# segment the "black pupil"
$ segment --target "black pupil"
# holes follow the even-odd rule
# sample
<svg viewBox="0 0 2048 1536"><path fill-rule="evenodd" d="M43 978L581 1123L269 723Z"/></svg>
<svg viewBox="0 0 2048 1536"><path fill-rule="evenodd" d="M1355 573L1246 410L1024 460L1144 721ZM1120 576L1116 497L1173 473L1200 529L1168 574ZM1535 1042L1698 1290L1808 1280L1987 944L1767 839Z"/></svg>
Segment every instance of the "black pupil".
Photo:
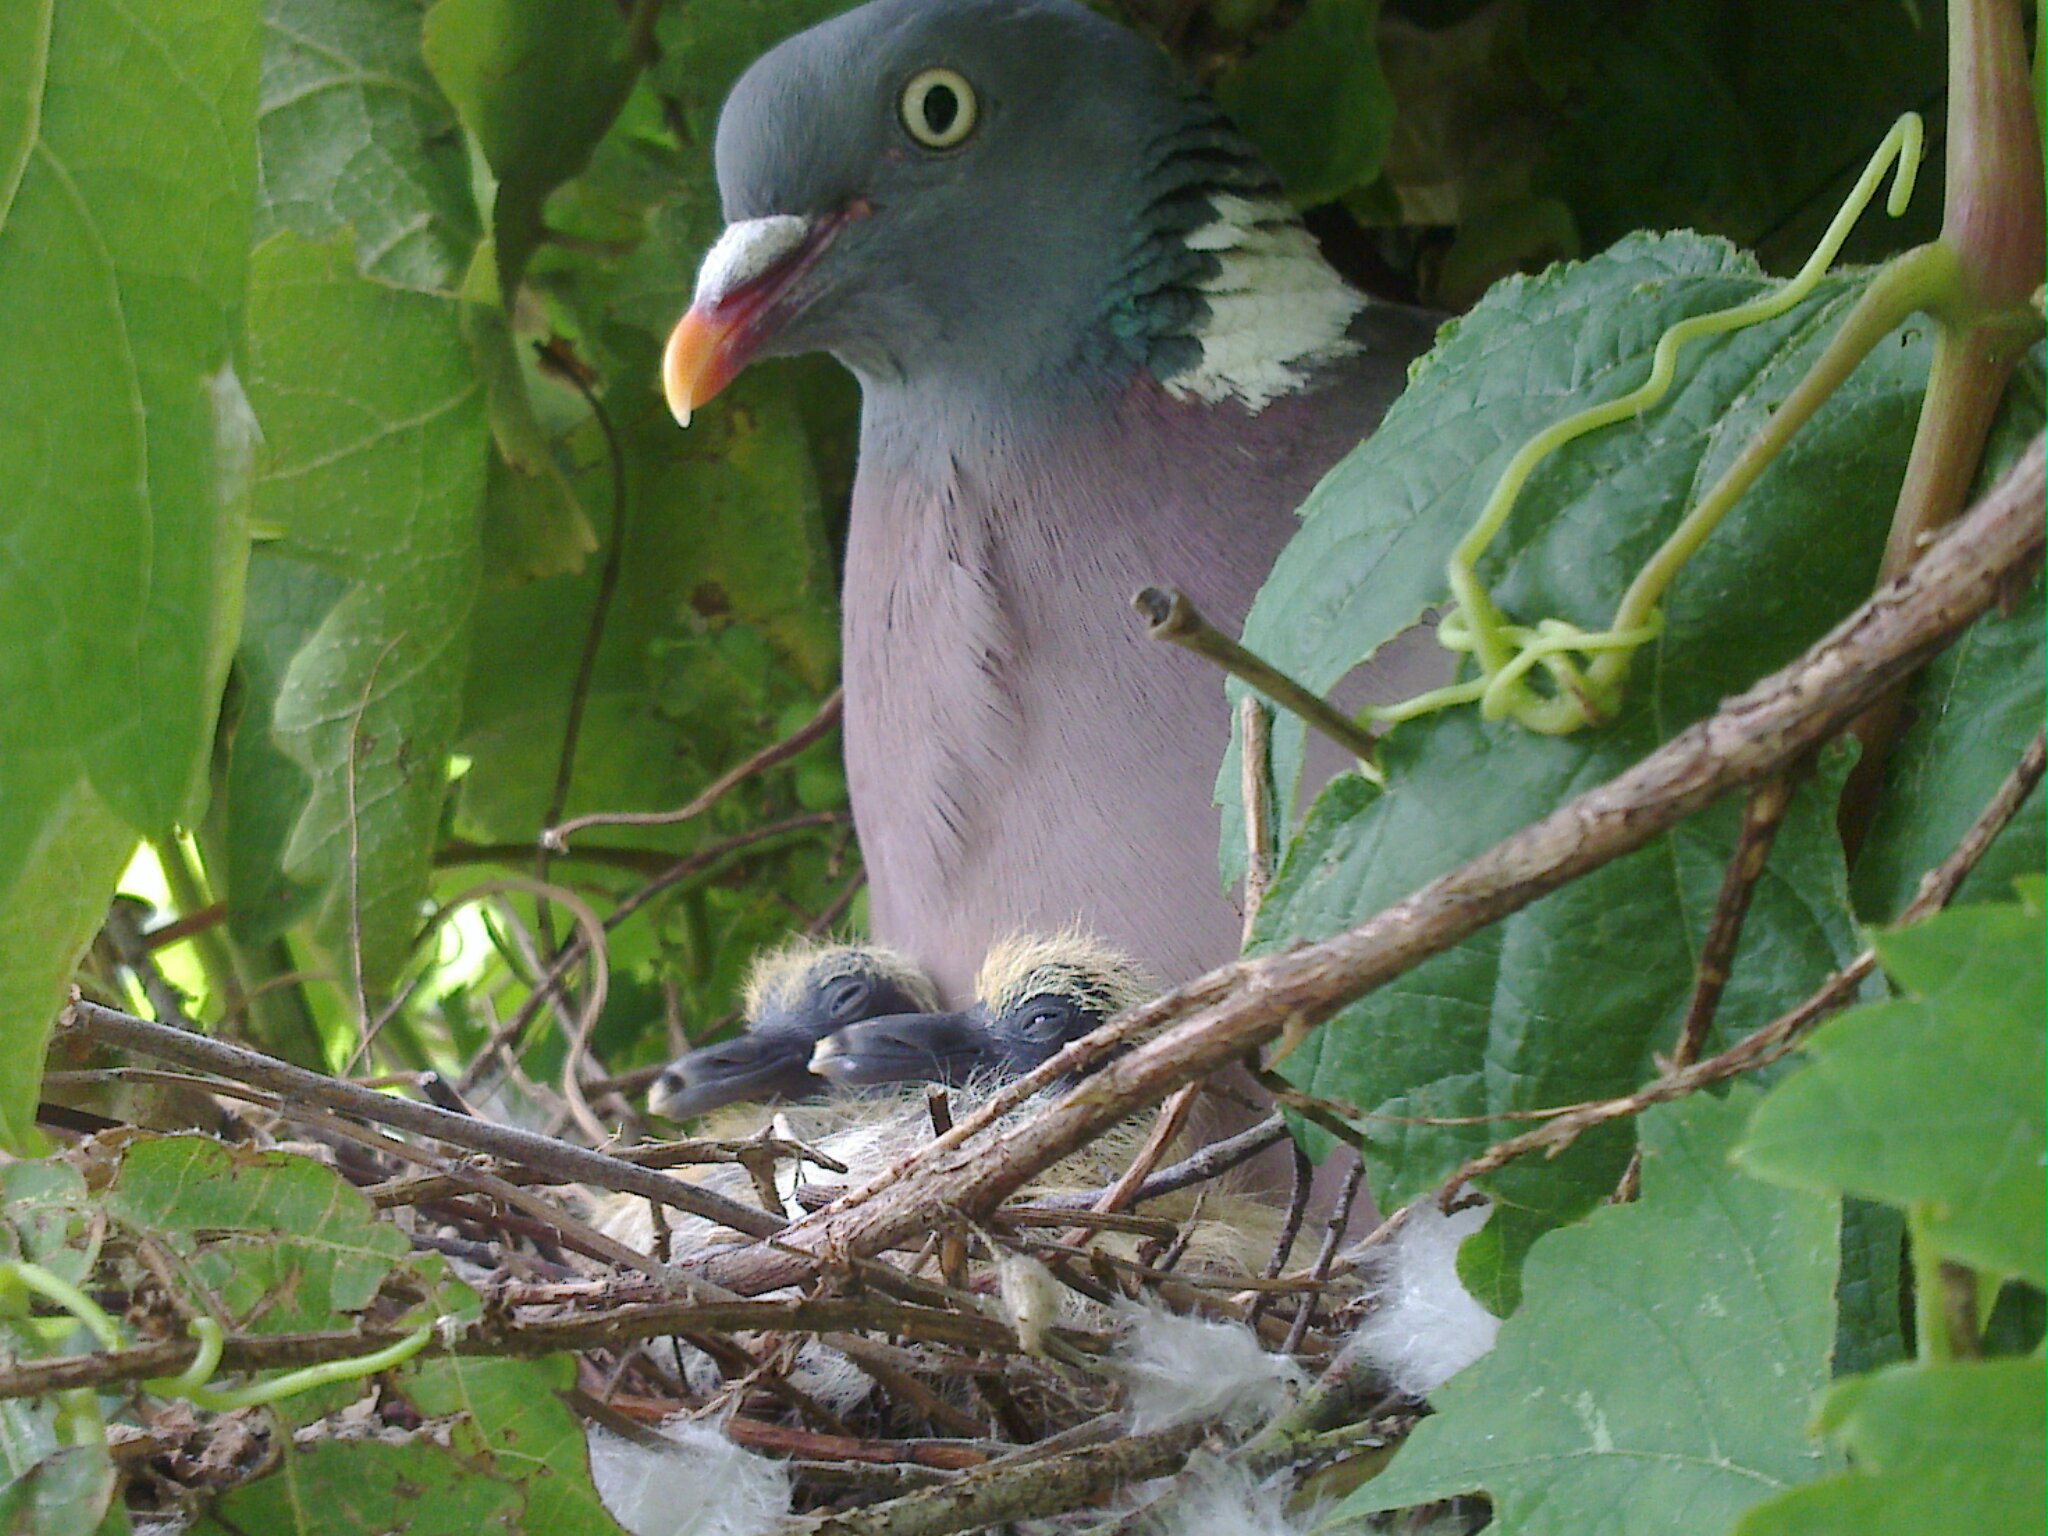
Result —
<svg viewBox="0 0 2048 1536"><path fill-rule="evenodd" d="M941 83L928 88L922 99L921 109L925 125L929 133L936 138L945 136L957 120L960 110L959 98L953 88Z"/></svg>

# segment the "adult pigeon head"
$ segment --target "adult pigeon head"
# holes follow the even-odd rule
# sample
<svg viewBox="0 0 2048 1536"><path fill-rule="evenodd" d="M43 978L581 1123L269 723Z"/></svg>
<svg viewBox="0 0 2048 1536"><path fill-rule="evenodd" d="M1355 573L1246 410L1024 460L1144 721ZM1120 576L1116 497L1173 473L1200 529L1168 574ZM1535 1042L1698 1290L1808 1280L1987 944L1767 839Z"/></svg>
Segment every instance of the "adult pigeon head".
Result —
<svg viewBox="0 0 2048 1536"><path fill-rule="evenodd" d="M666 349L664 387L681 420L754 356L826 350L854 369L870 392L900 386L972 412L1003 415L1117 387L1142 368L1178 397L1264 404L1316 362L1346 349L1345 329L1364 302L1321 263L1265 168L1214 105L1187 86L1156 46L1067 0L876 0L782 43L742 75L719 118L715 164L728 227L701 266L694 302Z"/></svg>

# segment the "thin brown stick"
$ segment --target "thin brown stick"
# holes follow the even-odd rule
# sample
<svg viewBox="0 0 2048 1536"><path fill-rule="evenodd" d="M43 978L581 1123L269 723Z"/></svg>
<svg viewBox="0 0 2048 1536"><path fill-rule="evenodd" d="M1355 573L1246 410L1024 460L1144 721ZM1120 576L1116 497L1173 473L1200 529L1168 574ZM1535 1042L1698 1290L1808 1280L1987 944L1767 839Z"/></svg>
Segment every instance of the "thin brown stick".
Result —
<svg viewBox="0 0 2048 1536"><path fill-rule="evenodd" d="M1122 1174L1102 1192L1090 1209L1098 1213L1111 1213L1125 1209L1142 1188L1166 1150L1179 1135L1201 1090L1199 1084L1188 1084L1179 1090L1163 1104L1145 1141Z"/></svg>
<svg viewBox="0 0 2048 1536"><path fill-rule="evenodd" d="M1288 1132L1283 1116L1273 1115L1244 1131L1212 1143L1192 1155L1146 1178L1124 1204L1133 1207L1220 1176L1287 1138ZM1047 1194L1037 1197L1034 1203L1045 1207L1085 1211L1094 1209L1107 1190L1097 1193Z"/></svg>
<svg viewBox="0 0 2048 1536"><path fill-rule="evenodd" d="M1351 930L1294 950L1227 965L1118 1017L998 1093L949 1133L865 1187L793 1225L772 1248L758 1244L700 1261L704 1273L747 1294L791 1282L813 1269L822 1252L869 1253L902 1241L919 1228L933 1203L944 1198L970 1213L985 1211L1059 1158L1186 1082L1203 1077L1280 1034L1291 1018L1317 1025L1351 1002L1557 888L1645 844L1724 795L1770 777L1833 736L1873 697L1913 670L1993 602L2010 573L2037 558L2042 547L2042 443L2038 437L2010 474L1915 567L1879 591L1793 664L1762 680L1628 769ZM1093 1074L1026 1124L991 1133L996 1118L1063 1076Z"/></svg>
<svg viewBox="0 0 2048 1536"><path fill-rule="evenodd" d="M789 736L769 745L718 777L686 805L667 812L635 813L591 813L543 830L539 838L543 846L556 853L566 852L570 835L598 826L666 826L689 821L704 813L737 786L752 777L795 756L838 725L843 709L843 691L835 686L809 721Z"/></svg>
<svg viewBox="0 0 2048 1536"><path fill-rule="evenodd" d="M555 777L540 824L551 828L564 809L570 792L582 726L600 647L622 572L627 530L628 484L623 449L611 416L580 369L558 370L583 397L606 443L612 494L611 542L607 548L570 692ZM555 846L543 835L536 857L534 879L546 883L548 859ZM552 947L545 918L541 926Z"/></svg>
<svg viewBox="0 0 2048 1536"><path fill-rule="evenodd" d="M151 953L193 938L225 921L228 907L224 901L214 901L196 911L185 914L149 930L143 936L144 945Z"/></svg>
<svg viewBox="0 0 2048 1536"><path fill-rule="evenodd" d="M1272 873L1273 831L1272 827L1271 718L1266 706L1255 696L1248 694L1240 703L1240 793L1246 848L1242 946L1248 948Z"/></svg>
<svg viewBox="0 0 2048 1536"><path fill-rule="evenodd" d="M1877 964L1876 950L1866 949L1797 1007L1710 1059L1668 1072L1635 1093L1575 1107L1532 1130L1497 1143L1459 1167L1439 1192L1446 1202L1461 1186L1537 1149L1560 1151L1591 1127L1629 1116L1779 1059L1819 1022L1850 1002ZM1946 905L1969 872L2043 777L2044 737L2038 732L1955 851L1924 877L1916 894L1898 920L1898 927L1920 921Z"/></svg>
<svg viewBox="0 0 2048 1536"><path fill-rule="evenodd" d="M779 1527L779 1536L944 1536L1001 1527L1004 1523L1065 1512L1122 1487L1162 1475L1179 1467L1207 1435L1207 1426L1197 1425L1163 1430L1022 1463L993 1464L965 1473L955 1481L846 1513L794 1517Z"/></svg>
<svg viewBox="0 0 2048 1536"><path fill-rule="evenodd" d="M761 1331L818 1333L872 1329L903 1339L1006 1354L1017 1348L1009 1327L976 1313L911 1306L871 1296L814 1300L673 1301L630 1303L542 1319L492 1320L450 1338L436 1337L421 1350L422 1355L531 1356L566 1350L612 1349L637 1340L676 1334L704 1335ZM20 1361L0 1367L0 1400L179 1374L199 1352L198 1340L182 1338L146 1343L116 1351ZM231 1335L223 1341L222 1370L240 1372L296 1367L358 1357L401 1341L409 1330L381 1326L350 1330L271 1335Z"/></svg>
<svg viewBox="0 0 2048 1536"><path fill-rule="evenodd" d="M1789 771L1758 784L1745 800L1735 849L1730 857L1695 967L1695 983L1668 1068L1675 1071L1694 1064L1704 1044L1730 976L1747 912L1800 776ZM1641 1151L1633 1151L1609 1202L1623 1205L1634 1201L1640 1192Z"/></svg>
<svg viewBox="0 0 2048 1536"><path fill-rule="evenodd" d="M1728 981L1746 915L1796 787L1796 774L1778 774L1753 788L1745 802L1737 844L1727 866L1714 911L1695 966L1695 984L1669 1065L1676 1070L1690 1065L1698 1058Z"/></svg>
<svg viewBox="0 0 2048 1536"><path fill-rule="evenodd" d="M551 1176L558 1182L582 1182L638 1194L752 1236L767 1237L785 1225L767 1213L702 1188L588 1149L340 1082L247 1049L147 1021L76 998L61 1017L59 1028L73 1030L99 1043L264 1088L285 1097L419 1133L444 1142L497 1156Z"/></svg>
<svg viewBox="0 0 2048 1536"><path fill-rule="evenodd" d="M1133 598L1133 606L1147 622L1149 636L1181 646L1243 681L1363 762L1374 761L1374 740L1371 734L1345 714L1209 623L1183 594L1173 587L1147 586Z"/></svg>
<svg viewBox="0 0 2048 1536"><path fill-rule="evenodd" d="M1321 1290L1331 1273L1342 1238L1349 1225L1351 1214L1364 1181L1365 1163L1359 1159L1349 1170L1325 1229L1316 1258L1307 1276L1308 1284L1287 1337L1285 1352L1292 1355L1300 1349L1302 1340L1313 1321Z"/></svg>
<svg viewBox="0 0 2048 1536"><path fill-rule="evenodd" d="M1292 1153L1292 1173L1290 1203L1280 1232L1262 1278L1268 1281L1277 1281L1285 1268L1305 1219L1315 1168L1297 1142L1289 1148ZM1272 1301L1272 1293L1263 1291L1251 1302L1247 1320L1254 1327Z"/></svg>

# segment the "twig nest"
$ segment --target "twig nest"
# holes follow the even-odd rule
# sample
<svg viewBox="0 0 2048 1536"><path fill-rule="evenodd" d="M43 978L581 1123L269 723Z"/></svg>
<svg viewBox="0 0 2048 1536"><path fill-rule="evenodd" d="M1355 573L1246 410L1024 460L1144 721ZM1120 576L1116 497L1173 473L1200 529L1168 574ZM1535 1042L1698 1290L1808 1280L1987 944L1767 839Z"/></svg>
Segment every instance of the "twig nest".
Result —
<svg viewBox="0 0 2048 1536"><path fill-rule="evenodd" d="M678 1416L663 1422L658 1431L666 1446L647 1446L594 1424L587 1427L592 1479L607 1510L632 1536L767 1536L787 1518L792 1504L791 1480L784 1465L734 1445L717 1427Z"/></svg>
<svg viewBox="0 0 2048 1536"><path fill-rule="evenodd" d="M1127 1325L1110 1363L1125 1384L1131 1427L1137 1434L1210 1420L1246 1423L1272 1418L1305 1380L1303 1371L1288 1356L1267 1352L1251 1329L1241 1324L1178 1315L1157 1304L1132 1304L1121 1309Z"/></svg>
<svg viewBox="0 0 2048 1536"><path fill-rule="evenodd" d="M1380 1246L1357 1257L1376 1293L1373 1306L1352 1336L1355 1348L1402 1392L1421 1399L1492 1348L1500 1323L1465 1289L1457 1274L1457 1253L1463 1241L1484 1226L1491 1213L1491 1203L1482 1202L1445 1214L1431 1196L1412 1205L1403 1223Z"/></svg>

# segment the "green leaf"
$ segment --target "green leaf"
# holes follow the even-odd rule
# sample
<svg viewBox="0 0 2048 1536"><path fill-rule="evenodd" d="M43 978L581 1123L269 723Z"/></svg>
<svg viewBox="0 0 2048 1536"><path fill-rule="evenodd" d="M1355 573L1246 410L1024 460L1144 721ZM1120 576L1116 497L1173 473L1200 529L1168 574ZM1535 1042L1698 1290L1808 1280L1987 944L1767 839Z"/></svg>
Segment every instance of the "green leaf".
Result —
<svg viewBox="0 0 2048 1536"><path fill-rule="evenodd" d="M1528 52L1558 110L1535 188L1565 200L1594 250L1641 228L1699 228L1757 247L1773 270L1792 270L1804 257L1853 176L1902 109L1937 101L1943 84L1942 7L1849 0L1802 0L1801 4L1732 10L1718 0L1666 0L1648 7L1623 0L1553 1L1530 9ZM1868 219L1851 247L1852 260L1903 248L1935 234L1941 208L1937 155L1923 169L1913 209L1903 225Z"/></svg>
<svg viewBox="0 0 2048 1536"><path fill-rule="evenodd" d="M52 1021L77 962L103 920L119 874L137 842L135 832L98 796L73 755L59 750L33 754L0 743L0 1145L20 1156L38 1150L34 1115ZM0 713L11 713L8 701L0 698Z"/></svg>
<svg viewBox="0 0 2048 1536"><path fill-rule="evenodd" d="M802 422L769 382L749 374L734 383L735 406L693 425L685 442L652 396L617 423L633 470L621 577L591 679L588 731L572 788L569 810L656 809L680 803L714 775L767 742L782 705L823 692L837 663L830 565ZM581 645L561 641L584 633L596 600L600 560L584 571L501 594L479 611L460 749L475 760L462 785L462 828L483 841L531 840L552 786ZM574 481L586 501L609 496L609 464L592 431ZM654 845L687 849L700 827ZM646 847L649 834L636 831L629 841Z"/></svg>
<svg viewBox="0 0 2048 1536"><path fill-rule="evenodd" d="M1969 1532L1971 1536L2035 1536L2040 1531L2044 1465L2044 1366L2039 1359L1899 1367L1841 1384L1827 1394L1819 1428L1854 1459L1855 1470L1783 1495L1750 1511L1736 1527L1735 1536L1920 1536L1937 1531Z"/></svg>
<svg viewBox="0 0 2048 1536"><path fill-rule="evenodd" d="M5 1040L0 1141L24 1149L47 1024L131 846L119 824L155 833L198 814L220 687L234 639L244 556L248 419L229 359L242 305L252 184L257 45L255 0L199 0L158 13L96 0L25 0L0 17L0 484L9 488L0 596L0 1040Z"/></svg>
<svg viewBox="0 0 2048 1536"><path fill-rule="evenodd" d="M1320 937L1360 921L1628 766L1816 639L1870 590L1925 379L1928 327L1913 321L1863 365L1682 570L1668 598L1664 634L1638 654L1618 719L1600 728L1552 739L1459 708L1396 728L1385 745L1386 793L1340 777L1316 801L1259 914L1257 948ZM1572 410L1635 386L1669 323L1753 295L1765 285L1750 262L1718 241L1679 235L1633 238L1593 261L1506 283L1443 334L1377 432L1323 480L1246 623L1246 644L1313 688L1327 690L1447 593L1444 563L1508 457L1529 434ZM1344 1012L1288 1061L1292 1081L1372 1115L1473 1117L1537 1109L1630 1091L1655 1071L1654 1053L1670 1048L1736 833L1738 808L1730 801L1474 937ZM1731 462L1825 344L1863 279L1840 276L1783 318L1689 350L1672 393L1650 414L1573 443L1539 467L1480 570L1509 614L1603 628L1627 582L1697 494ZM1855 952L1832 806L1845 763L1834 761L1799 790L1758 890L1709 1048L1766 1023ZM1555 1160L1523 1159L1491 1183L1509 1208L1497 1222L1509 1282L1518 1243L1604 1194L1629 1156L1631 1132L1617 1122ZM1401 1204L1514 1126L1415 1126L1397 1119L1366 1122L1376 1197ZM1287 808L1301 775L1302 728L1284 716L1274 724L1275 778ZM1239 858L1234 761L1221 776L1226 866Z"/></svg>
<svg viewBox="0 0 2048 1536"><path fill-rule="evenodd" d="M1905 1231L1904 1219L1896 1208L1852 1198L1844 1200L1838 1329L1833 1367L1837 1377L1886 1366L1906 1357L1900 1277Z"/></svg>
<svg viewBox="0 0 2048 1536"><path fill-rule="evenodd" d="M364 1532L403 1531L408 1536L516 1536L549 1528L526 1520L519 1487L485 1466L422 1437L395 1442L368 1440L330 1441L305 1447L286 1442L279 1471L231 1491L218 1502L217 1513L193 1526L194 1536L363 1536Z"/></svg>
<svg viewBox="0 0 2048 1536"><path fill-rule="evenodd" d="M553 1536L617 1536L619 1529L600 1500L590 1478L586 1443L582 1428L561 1399L575 1381L575 1358L562 1354L537 1361L451 1356L421 1362L402 1383L406 1396L428 1416L462 1415L453 1431L455 1450L476 1461L490 1464L496 1477L513 1480L526 1499L528 1530L549 1532Z"/></svg>
<svg viewBox="0 0 2048 1536"><path fill-rule="evenodd" d="M0 1400L0 1529L40 1536L93 1536L113 1503L121 1482L103 1438L83 1444L72 1444L59 1401L47 1398Z"/></svg>
<svg viewBox="0 0 2048 1536"><path fill-rule="evenodd" d="M1721 241L1684 234L1631 236L1597 258L1498 284L1472 312L1446 325L1378 429L1325 476L1300 509L1302 527L1283 552L1246 621L1245 644L1314 690L1327 691L1448 594L1445 564L1520 443L1575 410L1628 393L1647 375L1657 339L1676 320L1743 302L1772 287L1749 258ZM1684 568L1667 599L1665 635L1636 655L1630 698L1651 694L1670 731L1708 711L1727 692L1792 659L1868 590L1931 359L1931 327L1916 318L1878 347ZM1604 629L1626 584L1696 496L1726 468L1811 364L1865 283L1861 274L1827 278L1807 301L1774 321L1688 346L1671 393L1645 416L1578 439L1543 461L1479 568L1509 614ZM1274 722L1274 772L1283 814L1293 807L1303 728L1285 714ZM1231 824L1221 840L1227 880L1241 876L1243 839ZM1217 781L1227 821L1237 815L1235 752Z"/></svg>
<svg viewBox="0 0 2048 1536"><path fill-rule="evenodd" d="M499 181L492 225L502 291L509 303L543 232L542 208L549 191L579 171L621 107L638 73L619 8L604 0L437 0L426 16L422 43L429 68L481 147Z"/></svg>
<svg viewBox="0 0 2048 1536"><path fill-rule="evenodd" d="M85 1282L99 1247L100 1234L91 1209L83 1177L69 1164L50 1161L13 1162L0 1169L0 1256L10 1261L35 1263L75 1286Z"/></svg>
<svg viewBox="0 0 2048 1536"><path fill-rule="evenodd" d="M1820 1475L1829 1462L1804 1433L1810 1402L1826 1383L1832 1340L1838 1205L1829 1198L1777 1190L1731 1171L1725 1158L1758 1096L1740 1088L1723 1103L1701 1094L1645 1115L1642 1198L1543 1237L1527 1256L1524 1306L1503 1324L1494 1351L1433 1395L1434 1408L1383 1472L1353 1495L1339 1511L1348 1515L1397 1508L1479 1489L1491 1496L1498 1536L1693 1536L1711 1536L1756 1501Z"/></svg>
<svg viewBox="0 0 2048 1536"><path fill-rule="evenodd" d="M331 573L347 583L284 669L271 706L274 737L306 775L312 789L281 857L287 875L324 892L317 933L354 970L356 945L366 987L388 986L410 950L419 922L444 793L478 574L478 527L488 441L481 393L459 330L457 301L400 289L358 275L343 244L310 245L288 233L266 242L255 255L249 322L250 391L265 427L265 454L255 502L259 520L281 531L273 552Z"/></svg>
<svg viewBox="0 0 2048 1536"><path fill-rule="evenodd" d="M1310 0L1300 16L1220 84L1218 99L1287 185L1289 193L1303 205L1329 201L1376 177L1393 132L1396 107L1380 63L1376 34L1381 0Z"/></svg>
<svg viewBox="0 0 2048 1536"><path fill-rule="evenodd" d="M1892 921L1912 897L1923 874L1949 856L2040 726L2044 714L2043 589L2038 580L2009 615L1993 609L1975 622L1916 677L1907 698L1908 724L1886 767L1883 793L1853 873L1852 888L1860 914L1872 921ZM1958 893L1963 900L2005 899L2014 876L2044 867L2043 793L2038 784L2013 821L2006 827Z"/></svg>
<svg viewBox="0 0 2048 1536"><path fill-rule="evenodd" d="M1801 1188L1852 1193L1921 1211L1923 1233L1940 1255L2002 1277L2022 1277L2041 1287L2047 1267L2041 1170L2048 1153L2044 1092L2042 923L2039 916L2012 905L1961 908L1878 938L1880 958L1907 996L1855 1010L1821 1027L1806 1045L1807 1063L1768 1098L1736 1156L1742 1165L1763 1177Z"/></svg>
<svg viewBox="0 0 2048 1536"><path fill-rule="evenodd" d="M481 234L470 189L468 163L453 109L441 94L420 55L423 0L265 0L257 240L287 229L313 241L351 232L362 272L398 285L447 294L455 293Z"/></svg>
<svg viewBox="0 0 2048 1536"><path fill-rule="evenodd" d="M350 1328L410 1250L404 1236L391 1223L379 1220L368 1200L325 1165L290 1153L246 1151L197 1136L142 1137L124 1148L117 1177L106 1198L106 1211L132 1231L164 1242L219 1302L234 1330L267 1334Z"/></svg>
<svg viewBox="0 0 2048 1536"><path fill-rule="evenodd" d="M1695 958L1736 839L1739 807L1730 801L1504 920L1347 1009L1289 1058L1286 1075L1312 1092L1366 1111L1365 1154L1382 1205L1404 1204L1519 1123L1414 1125L1412 1118L1499 1115L1626 1094L1655 1072L1654 1054L1669 1050L1692 990ZM1342 928L1413 890L1449 862L1514 831L1530 814L1622 769L1644 750L1657 727L1638 713L1606 740L1580 746L1452 715L1388 744L1393 790L1381 796L1347 775L1324 791L1268 894L1257 926L1260 945ZM1796 795L1755 895L1708 1049L1762 1026L1854 953L1832 811L1846 761L1837 760ZM1556 1158L1523 1158L1484 1181L1505 1206L1473 1246L1499 1248L1485 1300L1504 1311L1514 1306L1513 1273L1522 1248L1544 1228L1579 1215L1612 1190L1633 1150L1627 1121L1596 1128Z"/></svg>
<svg viewBox="0 0 2048 1536"><path fill-rule="evenodd" d="M708 152L719 108L741 72L776 43L847 8L843 0L756 0L741 5L664 7L656 24L661 57L651 73L662 93L676 103L689 136Z"/></svg>
<svg viewBox="0 0 2048 1536"><path fill-rule="evenodd" d="M303 649L347 590L347 580L333 572L259 546L250 560L242 639L237 658L241 685L241 707L229 740L224 794L228 813L215 878L224 877L230 923L237 938L252 946L270 941L318 907L321 887L294 882L283 866L288 841L312 794L312 783L304 768L278 745L275 713L293 657Z"/></svg>

